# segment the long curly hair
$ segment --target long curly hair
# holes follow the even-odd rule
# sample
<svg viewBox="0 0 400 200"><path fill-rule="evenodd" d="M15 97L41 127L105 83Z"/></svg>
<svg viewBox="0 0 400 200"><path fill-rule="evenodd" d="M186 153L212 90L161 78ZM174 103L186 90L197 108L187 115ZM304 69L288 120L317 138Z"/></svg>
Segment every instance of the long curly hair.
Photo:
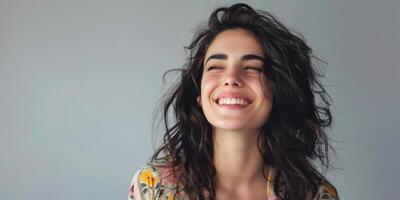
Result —
<svg viewBox="0 0 400 200"><path fill-rule="evenodd" d="M301 35L288 29L272 15L265 11L257 11L245 4L236 4L229 7L216 8L210 16L207 24L198 31L190 45L185 48L190 52L187 62L180 71L180 78L163 99L163 118L165 133L161 144L152 157L151 162L177 167L182 171L180 178L184 193L188 195L189 199L215 199L214 178L216 174L213 159L212 127L205 117L196 99L200 94L200 85L206 51L216 36L225 30L241 28L252 32L260 42L265 51L265 62L263 69L272 86L274 104L269 119L261 128L258 147L266 166L274 167L277 172L274 186L274 190L278 198L287 200L304 199L310 199L317 191L318 187L325 179L323 173L331 168L329 153L331 146L325 129L331 126L332 118L330 110L331 100L318 78L324 76L316 70L316 66L313 61L321 61L312 54L312 50L305 42ZM319 161L317 166L314 161Z"/></svg>

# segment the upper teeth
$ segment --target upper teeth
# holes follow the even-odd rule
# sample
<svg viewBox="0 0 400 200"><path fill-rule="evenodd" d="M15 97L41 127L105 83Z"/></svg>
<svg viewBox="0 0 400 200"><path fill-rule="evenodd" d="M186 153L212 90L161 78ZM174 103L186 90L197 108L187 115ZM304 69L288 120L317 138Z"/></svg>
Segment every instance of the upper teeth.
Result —
<svg viewBox="0 0 400 200"><path fill-rule="evenodd" d="M222 105L225 104L236 104L243 105L247 105L250 103L247 100L238 98L221 98L219 99L218 100L218 104Z"/></svg>

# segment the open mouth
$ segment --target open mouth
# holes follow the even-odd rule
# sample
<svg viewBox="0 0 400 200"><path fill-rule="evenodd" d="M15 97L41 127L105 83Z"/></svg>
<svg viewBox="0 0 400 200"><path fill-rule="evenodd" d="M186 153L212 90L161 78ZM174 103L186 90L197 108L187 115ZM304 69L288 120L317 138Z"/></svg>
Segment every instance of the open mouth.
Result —
<svg viewBox="0 0 400 200"><path fill-rule="evenodd" d="M217 98L215 102L218 106L226 108L232 108L236 109L239 108L243 108L247 106L251 103L248 99L244 98L228 98L225 97L221 98Z"/></svg>

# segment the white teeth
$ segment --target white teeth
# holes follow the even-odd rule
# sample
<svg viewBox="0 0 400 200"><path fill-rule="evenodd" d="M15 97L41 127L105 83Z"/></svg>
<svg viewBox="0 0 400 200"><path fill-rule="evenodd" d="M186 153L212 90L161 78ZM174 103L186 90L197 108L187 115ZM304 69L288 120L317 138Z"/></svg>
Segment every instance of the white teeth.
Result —
<svg viewBox="0 0 400 200"><path fill-rule="evenodd" d="M249 104L249 102L248 101L244 99L232 98L221 98L219 99L218 100L218 104L221 105L229 104L230 105L236 105L234 104L242 105L244 106Z"/></svg>

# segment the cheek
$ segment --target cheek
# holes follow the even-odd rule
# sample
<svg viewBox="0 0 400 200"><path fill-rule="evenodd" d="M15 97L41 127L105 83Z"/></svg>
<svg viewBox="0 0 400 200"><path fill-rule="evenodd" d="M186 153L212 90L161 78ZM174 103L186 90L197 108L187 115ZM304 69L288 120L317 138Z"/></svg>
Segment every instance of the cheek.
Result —
<svg viewBox="0 0 400 200"><path fill-rule="evenodd" d="M213 90L217 85L217 81L215 77L211 77L205 76L202 78L201 85L201 95L202 101L209 100L207 99L211 97L210 96Z"/></svg>
<svg viewBox="0 0 400 200"><path fill-rule="evenodd" d="M263 94L268 100L272 101L273 96L272 91L271 82L267 79L264 77L263 77L260 82L261 84L260 86Z"/></svg>

